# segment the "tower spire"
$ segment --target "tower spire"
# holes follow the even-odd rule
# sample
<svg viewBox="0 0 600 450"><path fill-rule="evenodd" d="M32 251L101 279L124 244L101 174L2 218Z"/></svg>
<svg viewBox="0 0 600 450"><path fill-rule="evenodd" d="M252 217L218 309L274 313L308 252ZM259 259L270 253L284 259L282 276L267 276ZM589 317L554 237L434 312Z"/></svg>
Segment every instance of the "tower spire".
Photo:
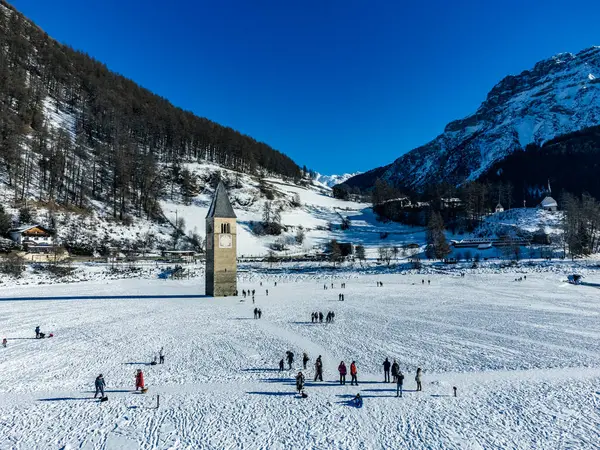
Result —
<svg viewBox="0 0 600 450"><path fill-rule="evenodd" d="M232 207L224 184L220 181L217 187L207 214L206 218L212 218L216 217L223 218L235 218L237 217L234 212Z"/></svg>

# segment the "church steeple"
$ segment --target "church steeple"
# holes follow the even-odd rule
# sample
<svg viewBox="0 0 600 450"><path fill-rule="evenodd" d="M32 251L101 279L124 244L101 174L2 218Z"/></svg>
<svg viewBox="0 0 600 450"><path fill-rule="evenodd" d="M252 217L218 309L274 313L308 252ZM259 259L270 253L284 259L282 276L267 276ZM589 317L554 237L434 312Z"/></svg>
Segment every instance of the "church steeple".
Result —
<svg viewBox="0 0 600 450"><path fill-rule="evenodd" d="M206 217L206 291L206 295L218 297L235 295L237 291L237 243L236 216L229 200L224 184L220 182L216 189Z"/></svg>
<svg viewBox="0 0 600 450"><path fill-rule="evenodd" d="M206 218L212 218L216 217L223 218L237 218L232 207L224 184L220 181L217 187L207 214Z"/></svg>

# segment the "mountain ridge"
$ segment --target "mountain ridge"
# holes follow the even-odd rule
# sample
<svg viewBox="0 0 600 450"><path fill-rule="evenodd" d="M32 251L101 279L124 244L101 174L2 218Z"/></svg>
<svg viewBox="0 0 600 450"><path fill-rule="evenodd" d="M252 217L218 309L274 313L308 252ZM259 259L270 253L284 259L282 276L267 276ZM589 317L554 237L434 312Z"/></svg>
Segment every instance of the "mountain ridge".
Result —
<svg viewBox="0 0 600 450"><path fill-rule="evenodd" d="M463 118L449 122L442 133L431 141L404 154L388 165L376 168L348 180L346 184L363 188L373 186L375 176L397 186L420 191L426 185L444 182L456 185L476 179L493 165L515 151L524 149L529 144L541 145L545 142L562 135L600 124L600 47L593 46L576 53L560 53L535 64L533 68L514 75L505 76L490 90L485 99L474 113Z"/></svg>

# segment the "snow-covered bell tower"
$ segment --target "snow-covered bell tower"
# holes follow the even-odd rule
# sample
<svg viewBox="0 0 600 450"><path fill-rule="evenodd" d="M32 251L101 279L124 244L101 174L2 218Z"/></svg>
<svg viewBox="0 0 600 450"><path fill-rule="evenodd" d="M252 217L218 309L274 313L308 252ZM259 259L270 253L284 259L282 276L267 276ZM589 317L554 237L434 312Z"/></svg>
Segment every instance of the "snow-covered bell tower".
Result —
<svg viewBox="0 0 600 450"><path fill-rule="evenodd" d="M237 243L236 216L229 200L226 189L222 182L219 182L206 217L206 295L217 297L234 295L237 289Z"/></svg>

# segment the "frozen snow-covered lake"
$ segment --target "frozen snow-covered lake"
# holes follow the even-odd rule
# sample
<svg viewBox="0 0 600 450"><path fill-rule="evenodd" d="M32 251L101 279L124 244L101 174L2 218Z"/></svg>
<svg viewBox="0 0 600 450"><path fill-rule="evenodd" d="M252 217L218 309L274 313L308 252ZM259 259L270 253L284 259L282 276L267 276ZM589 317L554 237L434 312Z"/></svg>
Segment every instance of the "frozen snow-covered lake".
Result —
<svg viewBox="0 0 600 450"><path fill-rule="evenodd" d="M515 282L512 274L485 274L461 276L425 276L432 285L421 285L422 275L387 275L332 279L334 289L323 290L324 279L302 280L263 278L241 283L240 289L256 289L256 305L250 299L170 298L0 301L0 337L8 337L8 348L0 348L0 449L131 449L262 448L285 449L314 448L548 448L598 448L600 437L600 291L594 286L573 286L563 283L559 274L530 274L526 281ZM155 295L184 296L204 293L203 280L121 280L63 285L2 288L1 297ZM381 364L386 356L397 360L406 376L404 398L397 399L392 385L384 384ZM340 361L357 361L360 388L337 385L337 367ZM311 357L307 374L307 399L297 398L292 377L300 370L303 350ZM107 381L109 401L101 404L92 399L94 378L101 372ZM288 349L296 354L295 370L279 373L275 368ZM336 311L334 324L311 324L311 311ZM144 395L133 393L135 369L143 368L149 392ZM312 383L314 359L323 355L325 383ZM161 346L165 347L166 365L146 365ZM347 405L347 400L359 391L365 400L361 410ZM415 392L414 371L423 367L423 393ZM35 325L56 336L42 340L33 340ZM252 319L254 305L264 310L262 320ZM161 407L155 408L156 394L160 394ZM338 293L345 293L345 302L338 302ZM452 397L452 386L458 387L458 397Z"/></svg>

